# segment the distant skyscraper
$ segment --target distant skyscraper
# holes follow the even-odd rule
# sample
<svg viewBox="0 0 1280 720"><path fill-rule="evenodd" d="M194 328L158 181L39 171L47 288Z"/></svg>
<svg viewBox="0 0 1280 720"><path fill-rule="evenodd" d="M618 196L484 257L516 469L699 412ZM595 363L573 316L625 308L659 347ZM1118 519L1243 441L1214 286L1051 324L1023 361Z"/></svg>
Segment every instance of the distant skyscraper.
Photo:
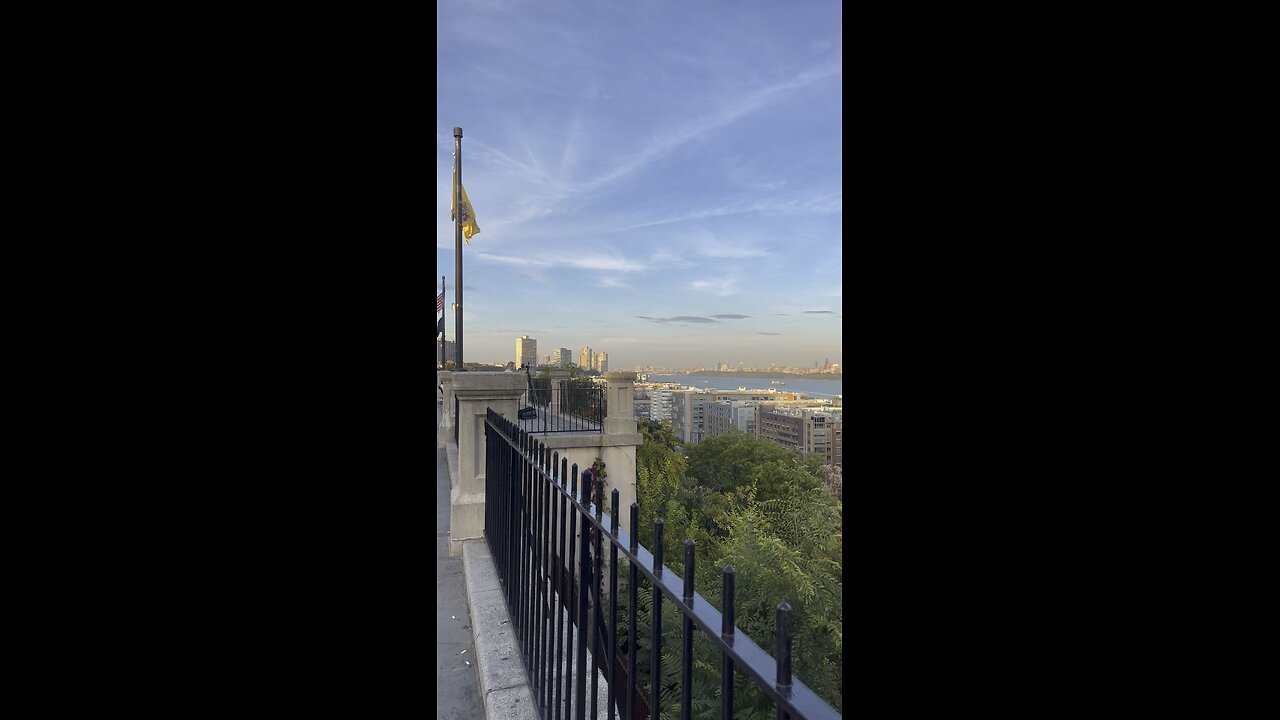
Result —
<svg viewBox="0 0 1280 720"><path fill-rule="evenodd" d="M456 362L456 342L446 339L444 353L446 362ZM440 349L437 343L437 360L439 363Z"/></svg>
<svg viewBox="0 0 1280 720"><path fill-rule="evenodd" d="M580 350L578 361L578 366L583 369L592 369L592 352L589 346L585 345Z"/></svg>
<svg viewBox="0 0 1280 720"><path fill-rule="evenodd" d="M559 348L550 354L549 364L562 367L566 367L572 364L572 354L570 350L566 348Z"/></svg>
<svg viewBox="0 0 1280 720"><path fill-rule="evenodd" d="M516 363L519 368L527 364L531 368L537 365L537 354L536 339L532 339L526 335L516 339Z"/></svg>
<svg viewBox="0 0 1280 720"><path fill-rule="evenodd" d="M598 368L599 372L604 373L608 371L608 356L606 352L602 351L599 354L599 366Z"/></svg>

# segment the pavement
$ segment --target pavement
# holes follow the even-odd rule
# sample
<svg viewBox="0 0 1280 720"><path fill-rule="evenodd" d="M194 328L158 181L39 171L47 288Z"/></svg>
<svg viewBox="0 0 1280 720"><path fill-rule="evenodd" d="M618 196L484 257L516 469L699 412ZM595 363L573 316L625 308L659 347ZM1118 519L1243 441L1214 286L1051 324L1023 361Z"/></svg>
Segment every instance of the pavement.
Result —
<svg viewBox="0 0 1280 720"><path fill-rule="evenodd" d="M478 669L463 572L462 557L451 558L448 553L450 518L450 482L445 448L437 448L436 505L437 509L436 554L437 599L436 604L436 688L436 720L478 720L486 716L479 690ZM441 419L441 405L437 402L437 426Z"/></svg>

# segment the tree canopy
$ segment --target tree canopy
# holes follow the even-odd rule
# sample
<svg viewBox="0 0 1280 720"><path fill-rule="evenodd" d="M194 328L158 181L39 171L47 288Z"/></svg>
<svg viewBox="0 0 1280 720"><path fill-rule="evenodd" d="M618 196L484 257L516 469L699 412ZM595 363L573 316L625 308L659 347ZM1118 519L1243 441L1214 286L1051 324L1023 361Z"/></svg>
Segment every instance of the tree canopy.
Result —
<svg viewBox="0 0 1280 720"><path fill-rule="evenodd" d="M713 437L682 449L670 425L642 420L638 427L645 441L637 451L637 494L640 507L639 541L652 549L654 519L664 519L664 545L676 549L692 538L696 555L695 584L700 594L722 610L722 569L731 564L736 572L737 626L763 647L771 649L777 604L785 600L793 607L793 667L796 676L839 711L841 707L842 651L842 504L821 481L820 458L808 457L739 431ZM735 699L735 717L772 717L773 703L744 678ZM695 650L695 687L708 688L709 700L718 692L718 653L706 643ZM679 647L679 612L664 613L664 648ZM693 709L696 717L716 717L717 703L699 701ZM679 698L671 686L679 679L663 677L663 697ZM640 624L647 622L649 601L641 600ZM679 562L672 553L665 562L679 574ZM644 649L640 647L641 668L648 667ZM677 667L676 661L664 661L664 667ZM664 718L669 705L663 700Z"/></svg>

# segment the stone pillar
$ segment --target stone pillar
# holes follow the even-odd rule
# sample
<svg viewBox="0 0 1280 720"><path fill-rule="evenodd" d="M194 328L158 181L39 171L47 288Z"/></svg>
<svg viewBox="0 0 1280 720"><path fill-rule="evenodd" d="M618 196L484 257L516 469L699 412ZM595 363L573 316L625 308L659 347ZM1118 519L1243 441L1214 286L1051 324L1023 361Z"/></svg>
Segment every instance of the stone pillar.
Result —
<svg viewBox="0 0 1280 720"><path fill-rule="evenodd" d="M453 393L460 401L456 420L458 429L458 459L459 483L451 491L450 536L450 556L461 555L461 541L482 537L484 525L486 448L484 426L487 410L491 408L509 420L516 421L518 399L528 389L524 373L490 372L467 372L455 374L452 379Z"/></svg>
<svg viewBox="0 0 1280 720"><path fill-rule="evenodd" d="M560 398L562 383L570 377L569 371L563 370L550 370L551 390L550 407L554 409L560 408Z"/></svg>
<svg viewBox="0 0 1280 720"><path fill-rule="evenodd" d="M619 524L630 532L630 505L636 501L636 450L643 440L634 417L634 406L633 393L635 378L635 372L619 370L606 372L606 407L607 415L604 422L604 434L600 457L606 464L606 487L605 508L609 507L609 492L615 488L619 491Z"/></svg>
<svg viewBox="0 0 1280 720"><path fill-rule="evenodd" d="M443 386L442 417L438 433L438 445L442 447L454 438L455 413L452 380L452 372L437 370L437 386Z"/></svg>

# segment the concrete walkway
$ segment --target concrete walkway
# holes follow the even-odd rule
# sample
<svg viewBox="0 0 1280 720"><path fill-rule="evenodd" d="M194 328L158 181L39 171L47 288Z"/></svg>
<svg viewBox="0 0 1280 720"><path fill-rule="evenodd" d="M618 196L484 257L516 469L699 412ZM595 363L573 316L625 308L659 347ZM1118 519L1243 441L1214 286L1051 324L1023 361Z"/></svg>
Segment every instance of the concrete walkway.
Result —
<svg viewBox="0 0 1280 720"><path fill-rule="evenodd" d="M462 558L450 558L448 552L450 520L450 481L445 448L437 448L436 503L437 512L436 557L437 598L436 603L436 688L436 720L477 720L486 717L478 687L478 671L469 611L465 593ZM437 403L437 427L441 419L441 406Z"/></svg>

